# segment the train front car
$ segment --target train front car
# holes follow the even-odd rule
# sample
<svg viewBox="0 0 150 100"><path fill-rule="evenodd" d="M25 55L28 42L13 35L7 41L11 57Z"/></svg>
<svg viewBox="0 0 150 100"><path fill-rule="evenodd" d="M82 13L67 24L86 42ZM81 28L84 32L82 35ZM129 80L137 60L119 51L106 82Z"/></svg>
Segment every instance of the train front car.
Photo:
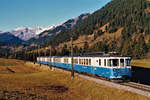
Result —
<svg viewBox="0 0 150 100"><path fill-rule="evenodd" d="M114 56L113 56L104 55L100 56L96 56L90 57L91 61L91 72L87 72L101 77L103 77L109 79L116 82L127 80L130 80L131 76L132 76L130 63L131 59L131 57Z"/></svg>
<svg viewBox="0 0 150 100"><path fill-rule="evenodd" d="M111 72L110 79L115 81L120 80L125 81L130 80L132 76L130 63L131 59L131 57L109 57L111 58L106 58L106 65L107 67L111 67Z"/></svg>

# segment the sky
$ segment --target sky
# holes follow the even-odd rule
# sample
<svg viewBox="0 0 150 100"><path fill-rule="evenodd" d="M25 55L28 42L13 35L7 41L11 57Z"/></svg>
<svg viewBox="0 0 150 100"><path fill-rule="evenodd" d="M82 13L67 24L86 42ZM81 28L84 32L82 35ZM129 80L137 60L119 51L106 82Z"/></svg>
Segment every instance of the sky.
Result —
<svg viewBox="0 0 150 100"><path fill-rule="evenodd" d="M71 18L74 18L78 16L83 13L92 13L97 10L99 9L106 4L112 0L0 0L0 30L4 31L8 31L14 29L18 27L28 27L45 26L49 26L63 23L64 22Z"/></svg>

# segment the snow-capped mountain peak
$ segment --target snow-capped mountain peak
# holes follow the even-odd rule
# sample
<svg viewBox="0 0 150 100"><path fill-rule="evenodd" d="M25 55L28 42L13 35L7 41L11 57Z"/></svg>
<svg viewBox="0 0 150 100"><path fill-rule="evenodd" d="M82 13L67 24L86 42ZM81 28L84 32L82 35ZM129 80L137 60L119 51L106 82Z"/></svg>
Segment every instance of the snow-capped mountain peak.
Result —
<svg viewBox="0 0 150 100"><path fill-rule="evenodd" d="M35 34L39 35L41 33L45 31L50 30L56 27L56 25L52 25L54 26L45 27L37 26L35 29Z"/></svg>
<svg viewBox="0 0 150 100"><path fill-rule="evenodd" d="M31 30L34 28L28 27L19 27L13 30L14 31L23 31L28 29Z"/></svg>
<svg viewBox="0 0 150 100"><path fill-rule="evenodd" d="M38 26L34 28L28 27L20 27L10 31L9 32L15 36L20 38L21 39L27 41L25 40L29 40L29 39L34 37L47 30L50 30L56 27L55 25L53 26L46 27Z"/></svg>

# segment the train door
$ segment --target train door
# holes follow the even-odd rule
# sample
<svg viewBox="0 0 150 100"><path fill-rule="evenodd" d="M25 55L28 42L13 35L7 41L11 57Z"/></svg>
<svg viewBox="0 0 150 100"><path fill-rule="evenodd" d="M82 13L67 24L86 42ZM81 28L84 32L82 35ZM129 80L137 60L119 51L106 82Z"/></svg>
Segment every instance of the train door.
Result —
<svg viewBox="0 0 150 100"><path fill-rule="evenodd" d="M92 66L93 64L92 69L92 73L95 74L96 74L97 69L99 66L99 58L93 58Z"/></svg>

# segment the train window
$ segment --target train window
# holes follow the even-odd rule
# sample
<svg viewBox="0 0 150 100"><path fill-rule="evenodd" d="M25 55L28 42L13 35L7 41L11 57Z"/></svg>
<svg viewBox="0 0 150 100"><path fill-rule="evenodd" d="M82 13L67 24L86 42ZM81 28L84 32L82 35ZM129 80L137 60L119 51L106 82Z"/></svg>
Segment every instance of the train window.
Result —
<svg viewBox="0 0 150 100"><path fill-rule="evenodd" d="M112 59L112 65L115 66L119 66L119 59Z"/></svg>
<svg viewBox="0 0 150 100"><path fill-rule="evenodd" d="M88 65L88 59L86 59L86 65Z"/></svg>
<svg viewBox="0 0 150 100"><path fill-rule="evenodd" d="M79 64L81 64L81 59L79 59Z"/></svg>
<svg viewBox="0 0 150 100"><path fill-rule="evenodd" d="M78 64L78 59L74 59L74 63L77 64Z"/></svg>
<svg viewBox="0 0 150 100"><path fill-rule="evenodd" d="M60 58L55 58L55 62L60 62Z"/></svg>
<svg viewBox="0 0 150 100"><path fill-rule="evenodd" d="M99 59L99 66L101 66L101 59Z"/></svg>
<svg viewBox="0 0 150 100"><path fill-rule="evenodd" d="M84 59L81 61L83 61L82 63L84 66Z"/></svg>
<svg viewBox="0 0 150 100"><path fill-rule="evenodd" d="M59 61L58 60L58 58L55 58L55 62Z"/></svg>
<svg viewBox="0 0 150 100"><path fill-rule="evenodd" d="M64 63L68 63L68 58L64 58Z"/></svg>
<svg viewBox="0 0 150 100"><path fill-rule="evenodd" d="M107 62L107 66L109 66L110 68L111 64L111 59L108 59Z"/></svg>
<svg viewBox="0 0 150 100"><path fill-rule="evenodd" d="M104 59L104 66L106 66L106 59Z"/></svg>
<svg viewBox="0 0 150 100"><path fill-rule="evenodd" d="M60 58L56 58L56 62L58 62L58 59Z"/></svg>
<svg viewBox="0 0 150 100"><path fill-rule="evenodd" d="M56 58L54 58L54 62L56 62Z"/></svg>
<svg viewBox="0 0 150 100"><path fill-rule="evenodd" d="M126 59L126 66L130 66L131 59L130 61L130 59Z"/></svg>
<svg viewBox="0 0 150 100"><path fill-rule="evenodd" d="M50 58L47 58L48 63L50 60Z"/></svg>
<svg viewBox="0 0 150 100"><path fill-rule="evenodd" d="M83 64L83 59L81 59L81 64Z"/></svg>
<svg viewBox="0 0 150 100"><path fill-rule="evenodd" d="M51 58L47 59L50 61L48 62L51 62Z"/></svg>
<svg viewBox="0 0 150 100"><path fill-rule="evenodd" d="M124 59L120 59L120 66L123 67L124 67Z"/></svg>
<svg viewBox="0 0 150 100"><path fill-rule="evenodd" d="M86 65L86 59L84 59L84 65Z"/></svg>
<svg viewBox="0 0 150 100"><path fill-rule="evenodd" d="M89 65L91 65L91 59L89 59Z"/></svg>

